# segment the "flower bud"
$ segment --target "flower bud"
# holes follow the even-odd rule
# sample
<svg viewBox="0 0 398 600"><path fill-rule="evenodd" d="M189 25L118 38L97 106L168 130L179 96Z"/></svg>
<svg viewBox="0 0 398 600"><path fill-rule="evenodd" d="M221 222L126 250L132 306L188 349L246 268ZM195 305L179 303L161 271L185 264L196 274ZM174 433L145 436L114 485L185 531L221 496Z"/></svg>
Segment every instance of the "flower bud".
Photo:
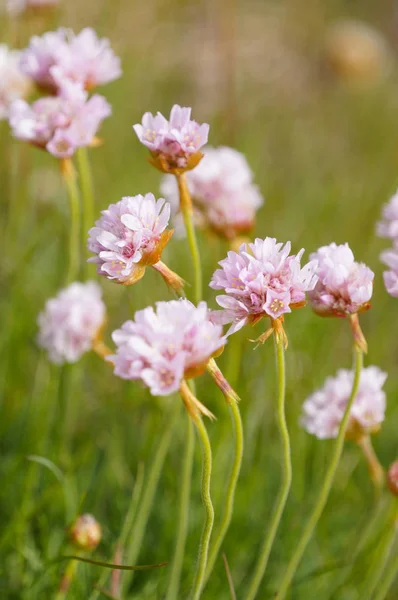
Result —
<svg viewBox="0 0 398 600"><path fill-rule="evenodd" d="M69 537L71 542L79 549L88 551L93 550L97 547L101 540L102 534L101 526L91 514L85 514L78 517L69 529Z"/></svg>
<svg viewBox="0 0 398 600"><path fill-rule="evenodd" d="M390 467L389 469L387 478L388 486L390 490L394 496L398 496L398 460L396 460Z"/></svg>

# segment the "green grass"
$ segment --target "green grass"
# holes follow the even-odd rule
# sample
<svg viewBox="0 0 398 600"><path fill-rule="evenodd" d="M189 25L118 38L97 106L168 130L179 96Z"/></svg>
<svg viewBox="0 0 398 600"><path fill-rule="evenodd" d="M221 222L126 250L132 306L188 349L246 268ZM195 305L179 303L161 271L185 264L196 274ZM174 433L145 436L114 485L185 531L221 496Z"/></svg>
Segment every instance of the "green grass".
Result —
<svg viewBox="0 0 398 600"><path fill-rule="evenodd" d="M373 443L385 468L397 457L398 338L395 331L398 302L385 293L378 253L389 244L373 234L381 206L396 189L398 157L398 90L394 76L372 87L342 87L321 71L319 49L326 24L341 13L342 3L329 3L324 12L316 2L288 2L282 19L281 48L285 27L294 31L292 46L308 73L305 84L295 81L294 70L269 83L267 36L251 51L252 35L242 18L248 15L266 21L271 8L262 2L240 4L236 105L225 92L227 75L213 56L206 68L202 45L220 52L217 10L212 3L136 2L67 3L62 22L77 29L88 23L110 38L123 59L124 77L103 89L115 112L102 129L105 145L92 151L97 213L123 196L158 190L160 175L146 162L146 153L130 129L146 110L168 110L173 103L193 105L195 118L211 122L210 144L231 143L246 154L267 202L260 211L255 234L291 241L295 252L304 247L308 254L322 244L349 242L359 260L366 262L376 273L373 308L360 319L370 348L366 363L378 365L389 373L387 419ZM0 597L15 600L52 599L66 564L49 564L61 554L66 554L65 529L79 512L92 512L103 526L103 541L92 557L111 562L127 516L135 526L130 504L134 487L143 471L144 487L162 434L181 406L178 397L154 399L140 385L119 380L96 356L86 355L78 365L59 368L50 364L35 343L37 314L64 283L67 269L68 207L55 159L9 140L6 123L0 123L1 176L0 347ZM245 431L245 451L232 524L223 546L239 599L243 599L279 486L281 453L275 418L276 388L272 342L254 350L251 330L242 331L242 361L239 374L231 366L233 348L227 348L218 363L225 372L230 371L240 398ZM293 485L258 599L270 598L314 502L330 456L331 443L314 440L297 425L302 401L330 375L351 365L351 337L347 322L317 318L307 307L287 317L287 412L293 452ZM372 487L358 447L348 442L328 504L298 571L289 600L355 600L386 528L382 513L376 535L352 565L353 550L373 511ZM185 433L181 417L167 455L137 565L172 561ZM214 454L213 489L216 523L220 519L233 447L230 421L226 404L207 374L197 381L198 397L217 415L217 421L207 424ZM170 295L157 273L149 271L137 285L127 288L100 280L109 313L108 333L114 330L137 310ZM186 600L192 581L203 517L200 495L201 456L196 444L188 538L180 597ZM168 567L135 574L125 598L162 599L167 589ZM199 233L205 287L227 247L223 242ZM104 570L80 563L69 597L77 600L89 597ZM192 274L184 240L173 240L164 255L168 265L191 282ZM231 598L221 555L202 597L207 600ZM351 6L351 15L369 19L387 31L388 9L376 11L370 2ZM257 55L255 75L243 58L247 49ZM54 465L51 469L27 458L38 454ZM206 288L206 299L215 308L214 293ZM18 158L20 169L15 176L10 168ZM126 536L125 557L129 551L131 527ZM397 583L387 598L393 600L398 596ZM90 277L99 280L92 265Z"/></svg>

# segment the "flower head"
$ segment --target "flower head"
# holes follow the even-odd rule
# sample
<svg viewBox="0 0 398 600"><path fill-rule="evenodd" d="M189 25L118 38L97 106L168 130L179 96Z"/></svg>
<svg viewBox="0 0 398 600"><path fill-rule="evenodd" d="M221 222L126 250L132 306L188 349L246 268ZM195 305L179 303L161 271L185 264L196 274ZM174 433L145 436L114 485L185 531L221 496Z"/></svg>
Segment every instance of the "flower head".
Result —
<svg viewBox="0 0 398 600"><path fill-rule="evenodd" d="M83 514L76 519L69 530L69 536L71 541L78 549L87 551L95 549L101 541L102 535L102 530L100 525L93 515L89 514Z"/></svg>
<svg viewBox="0 0 398 600"><path fill-rule="evenodd" d="M376 228L377 234L381 237L389 238L394 242L398 242L398 190L392 197L388 203L384 205L382 212L383 220L378 223Z"/></svg>
<svg viewBox="0 0 398 600"><path fill-rule="evenodd" d="M59 2L59 0L7 0L7 9L10 14L14 16L18 15L29 9L36 10L50 8L57 5Z"/></svg>
<svg viewBox="0 0 398 600"><path fill-rule="evenodd" d="M367 309L372 295L374 274L365 264L355 262L353 253L347 244L339 245L333 243L328 246L321 247L317 252L312 254L310 258L318 261L317 275L319 279L314 289L309 295L309 300L314 311L323 316L345 316L354 314Z"/></svg>
<svg viewBox="0 0 398 600"><path fill-rule="evenodd" d="M199 151L201 147L207 143L209 128L208 124L200 124L190 119L192 109L174 104L168 121L159 111L155 116L148 112L144 114L141 124L135 124L133 128L139 139L151 152L155 166L166 172L184 171L195 167L203 156Z"/></svg>
<svg viewBox="0 0 398 600"><path fill-rule="evenodd" d="M389 294L394 297L398 297L398 247L393 249L384 251L381 255L382 262L386 264L390 269L390 270L384 272L383 276L386 289Z"/></svg>
<svg viewBox="0 0 398 600"><path fill-rule="evenodd" d="M292 306L302 304L305 300L306 292L313 289L317 281L315 273L317 262L313 261L301 268L302 249L297 255L289 255L291 247L290 242L285 244L277 243L276 239L267 237L263 240L257 238L254 243L242 245L238 253L232 251L228 252L227 258L219 263L222 268L217 270L213 276L210 287L217 290L224 290L226 295L217 296L217 303L224 309L220 316L221 320L226 323L233 322L231 332L237 331L248 322L253 322L262 317L267 316L274 320L291 311Z"/></svg>
<svg viewBox="0 0 398 600"><path fill-rule="evenodd" d="M27 49L22 52L21 65L24 72L35 81L39 87L50 93L57 93L59 89L59 80L56 73L61 73L63 78L78 82L85 88L90 90L95 87L117 79L121 74L120 60L114 53L110 46L109 40L105 38L99 39L93 29L86 28L76 35L69 29L61 28L54 32L48 32L41 36L33 36Z"/></svg>
<svg viewBox="0 0 398 600"><path fill-rule="evenodd" d="M166 230L170 216L170 205L163 199L156 200L153 194L149 193L143 196L125 197L117 203L110 205L108 209L102 211L102 215L93 228L89 232L88 249L97 256L88 260L98 265L98 273L108 278L124 284L136 282L143 274L146 266L153 265L159 261L163 248L170 238L172 231Z"/></svg>
<svg viewBox="0 0 398 600"><path fill-rule="evenodd" d="M231 239L242 233L246 233L253 227L256 211L263 203L263 199L257 187L253 183L253 175L243 154L231 148L225 147L214 148L208 147L203 150L204 157L194 170L187 172L187 181L196 211L200 225L206 225L222 236ZM178 188L174 177L166 174L161 185L161 190L177 212L179 205L179 199Z"/></svg>
<svg viewBox="0 0 398 600"><path fill-rule="evenodd" d="M38 344L48 352L50 360L57 364L77 362L83 354L91 349L94 341L104 323L106 310L103 301L100 287L94 282L81 283L75 282L59 292L57 296L47 301L44 311L38 316L39 331Z"/></svg>
<svg viewBox="0 0 398 600"><path fill-rule="evenodd" d="M111 114L111 108L105 98L99 95L95 95L89 98L87 92L78 84L62 79L62 86L58 96L41 98L30 105L22 100L16 100L9 107L9 121L14 137L28 142L49 152L58 158L70 158L79 147L89 146L93 141L99 127L103 120Z"/></svg>
<svg viewBox="0 0 398 600"><path fill-rule="evenodd" d="M221 327L210 322L207 304L203 301L196 307L186 299L166 302L158 302L155 309L149 307L136 313L134 321L128 321L118 330L113 333L113 339L117 346L116 356L111 357L115 365L115 374L125 379L142 380L153 395L166 395L179 390L183 378L197 376L203 372L209 359L217 353L226 343Z"/></svg>
<svg viewBox="0 0 398 600"><path fill-rule="evenodd" d="M20 56L20 52L11 50L4 44L0 44L0 120L7 118L9 105L13 101L27 96L31 89L31 81L24 75L19 66Z"/></svg>
<svg viewBox="0 0 398 600"><path fill-rule="evenodd" d="M348 370L339 370L334 378L329 377L322 388L311 395L304 403L301 423L306 430L320 439L336 438L353 386L353 372ZM386 404L386 396L382 388L388 375L375 366L371 366L362 370L360 378L359 388L351 409L348 430L348 435L357 439L364 435L377 431L384 419Z"/></svg>

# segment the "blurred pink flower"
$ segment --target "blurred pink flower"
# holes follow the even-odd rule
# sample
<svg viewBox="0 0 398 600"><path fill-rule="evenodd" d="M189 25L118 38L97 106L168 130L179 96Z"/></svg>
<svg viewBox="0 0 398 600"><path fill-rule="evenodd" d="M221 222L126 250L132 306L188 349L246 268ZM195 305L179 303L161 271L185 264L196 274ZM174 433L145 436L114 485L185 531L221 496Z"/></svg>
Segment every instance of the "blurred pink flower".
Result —
<svg viewBox="0 0 398 600"><path fill-rule="evenodd" d="M56 297L47 301L44 311L38 317L39 332L38 339L38 344L48 352L50 360L57 364L77 362L83 354L92 348L93 341L103 325L105 320L106 310L102 298L102 292L97 283L90 281L86 283L76 282L61 290Z"/></svg>
<svg viewBox="0 0 398 600"><path fill-rule="evenodd" d="M317 281L315 273L318 261L311 261L302 268L300 262L304 249L296 255L289 256L291 248L290 242L285 244L277 243L276 239L267 237L263 240L258 238L249 245L243 244L238 253L232 251L228 252L227 258L219 263L222 268L215 271L209 287L218 290L224 290L226 295L217 296L217 303L224 309L220 314L215 313L213 318L225 323L233 322L229 333L235 332L249 322L265 316L277 319L285 313L291 312L291 305L299 305L305 301L306 292L313 289Z"/></svg>
<svg viewBox="0 0 398 600"><path fill-rule="evenodd" d="M124 284L130 279L135 277L135 272L138 264L153 264L159 261L161 252L163 248L164 234L170 219L170 205L163 199L156 200L153 194L149 193L143 196L125 197L117 203L109 206L106 210L102 211L102 215L93 228L89 232L88 249L97 256L88 260L98 265L98 273L110 279ZM169 233L167 237L166 242L169 238Z"/></svg>
<svg viewBox="0 0 398 600"><path fill-rule="evenodd" d="M117 346L116 355L110 357L115 366L115 374L125 379L136 380L141 379L153 395L166 395L178 391L184 377L188 378L200 375L204 370L209 359L223 347L226 341L222 334L222 327L210 322L207 304L203 301L196 307L189 301L184 299L167 302L157 302L155 310L151 307L136 312L134 321L128 321L118 330L113 333L113 339Z"/></svg>
<svg viewBox="0 0 398 600"><path fill-rule="evenodd" d="M21 59L21 67L26 74L33 79L39 87L50 93L56 93L59 89L59 80L54 74L58 73L64 78L79 82L84 88L90 90L99 85L105 84L118 78L122 73L119 59L114 53L110 46L109 40L105 38L99 39L93 29L86 28L76 35L69 29L61 28L54 32L48 32L41 36L33 36L28 47L23 51Z"/></svg>
<svg viewBox="0 0 398 600"><path fill-rule="evenodd" d="M253 175L243 154L229 147L222 147L216 148L206 147L203 151L204 157L196 167L187 173L187 182L198 216L195 220L199 226L207 226L228 239L232 239L237 235L250 231L254 224L256 210L264 203L257 186L253 184ZM176 181L172 175L165 175L161 184L161 192L170 202L176 213L179 209L179 195Z"/></svg>
<svg viewBox="0 0 398 600"><path fill-rule="evenodd" d="M7 118L9 105L15 100L26 97L30 91L32 86L29 78L21 71L19 63L20 59L20 52L11 50L4 44L0 44L0 120Z"/></svg>
<svg viewBox="0 0 398 600"><path fill-rule="evenodd" d="M388 203L383 206L382 213L383 220L378 223L376 228L377 234L381 237L389 238L398 243L398 190L392 197Z"/></svg>
<svg viewBox="0 0 398 600"><path fill-rule="evenodd" d="M384 281L386 289L389 294L394 297L398 297L398 247L393 249L384 251L381 255L382 262L386 264L391 269L389 271L385 271L383 274Z"/></svg>
<svg viewBox="0 0 398 600"><path fill-rule="evenodd" d="M60 0L7 0L7 9L10 14L14 16L18 15L29 9L39 9L50 8L57 5Z"/></svg>
<svg viewBox="0 0 398 600"><path fill-rule="evenodd" d="M103 120L111 114L111 107L103 96L97 95L88 98L88 93L77 83L73 83L64 79L58 96L41 98L31 105L22 100L16 100L9 107L9 121L13 136L46 150L58 158L67 158L72 156L77 148L87 146L91 144Z"/></svg>
<svg viewBox="0 0 398 600"><path fill-rule="evenodd" d="M353 382L353 372L348 370L339 370L334 378L327 378L323 388L315 392L304 402L301 423L306 430L320 439L333 438L337 437L340 424L351 393ZM352 434L355 437L368 434L378 430L384 419L386 406L386 396L382 388L388 375L375 366L371 366L362 370L361 374L358 392L351 409L348 435Z"/></svg>
<svg viewBox="0 0 398 600"><path fill-rule="evenodd" d="M171 110L169 121L159 112L154 116L148 112L143 115L142 124L135 124L133 128L139 139L151 152L159 160L156 165L161 166L161 162L164 161L164 170L175 168L183 169L192 168L190 158L197 154L200 148L207 143L209 128L208 124L199 125L196 121L190 119L192 109L175 105Z"/></svg>
<svg viewBox="0 0 398 600"><path fill-rule="evenodd" d="M317 273L319 280L314 290L309 293L309 301L314 311L323 316L345 316L354 314L367 309L372 295L374 274L365 264L355 262L353 253L347 244L339 245L333 243L328 246L321 247L317 252L311 254L310 258L318 261Z"/></svg>

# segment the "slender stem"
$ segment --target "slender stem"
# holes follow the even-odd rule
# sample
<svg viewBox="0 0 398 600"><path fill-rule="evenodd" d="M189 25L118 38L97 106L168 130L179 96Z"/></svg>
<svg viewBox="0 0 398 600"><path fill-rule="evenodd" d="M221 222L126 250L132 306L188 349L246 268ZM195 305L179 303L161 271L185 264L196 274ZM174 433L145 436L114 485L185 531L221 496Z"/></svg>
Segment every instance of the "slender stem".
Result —
<svg viewBox="0 0 398 600"><path fill-rule="evenodd" d="M198 415L194 422L201 442L203 458L202 477L201 489L202 491L202 500L205 510L205 521L200 543L198 559L196 572L193 587L192 600L198 600L202 592L207 564L210 539L214 520L214 511L211 498L210 491L212 464L212 455L210 443L206 429L204 424L202 418Z"/></svg>
<svg viewBox="0 0 398 600"><path fill-rule="evenodd" d="M366 459L370 477L375 486L377 497L379 497L385 481L385 474L384 470L379 461L375 451L373 447L371 439L369 435L366 435L361 438L358 443L362 450L365 458Z"/></svg>
<svg viewBox="0 0 398 600"><path fill-rule="evenodd" d="M200 257L193 220L192 202L185 174L181 174L176 176L180 198L180 208L182 213L187 235L188 242L192 258L195 276L194 299L197 304L202 298L202 279L201 262Z"/></svg>
<svg viewBox="0 0 398 600"><path fill-rule="evenodd" d="M172 565L166 600L177 600L179 596L179 591L180 581L184 557L186 541L188 529L188 523L192 473L195 441L193 424L190 415L185 415L187 423L185 453L180 493L180 500L179 519L175 551Z"/></svg>
<svg viewBox="0 0 398 600"><path fill-rule="evenodd" d="M225 502L224 514L218 531L212 544L210 549L208 563L205 575L204 583L206 583L214 567L218 554L227 532L232 518L236 488L242 463L243 449L244 444L243 439L243 429L241 417L238 404L234 399L228 404L234 432L235 446L235 454L231 472L230 474Z"/></svg>
<svg viewBox="0 0 398 600"><path fill-rule="evenodd" d="M87 244L88 230L94 226L94 212L95 208L94 203L94 197L92 176L89 158L87 148L83 147L77 151L77 159L79 174L80 184L82 192L83 208L83 215L82 222L83 220L82 233L82 245L85 254ZM85 261L86 270L88 265Z"/></svg>
<svg viewBox="0 0 398 600"><path fill-rule="evenodd" d="M80 217L79 194L77 185L76 176L73 166L71 164L61 170L67 187L70 211L70 216L71 220L70 224L69 241L69 262L67 274L67 283L74 281L78 276L80 264L80 246L79 242L80 224Z"/></svg>
<svg viewBox="0 0 398 600"><path fill-rule="evenodd" d="M78 564L78 561L70 560L63 575L56 595L55 600L64 600L67 596L70 587L76 575L77 568Z"/></svg>
<svg viewBox="0 0 398 600"><path fill-rule="evenodd" d="M137 514L135 523L130 536L131 544L126 554L126 564L136 564L142 544L151 509L153 504L159 480L177 421L178 415L177 413L170 424L165 427L153 461L150 469L148 478ZM127 573L125 576L122 586L122 592L126 591L127 587L131 581L133 573Z"/></svg>
<svg viewBox="0 0 398 600"><path fill-rule="evenodd" d="M354 349L354 379L351 394L347 404L343 418L341 422L338 435L334 447L332 458L314 508L309 518L293 555L289 563L279 588L277 596L278 600L283 600L286 596L289 587L309 541L320 518L329 496L337 469L343 450L345 437L350 415L351 408L354 400L357 394L363 362L363 351L356 346Z"/></svg>
<svg viewBox="0 0 398 600"><path fill-rule="evenodd" d="M398 574L398 554L392 560L390 564L387 568L382 581L380 582L380 586L374 599L375 600L384 600L387 596L389 590Z"/></svg>
<svg viewBox="0 0 398 600"><path fill-rule="evenodd" d="M284 346L284 342L283 337L275 334L274 337L278 378L278 423L283 449L283 474L282 481L278 496L275 505L271 522L267 527L266 534L255 569L253 578L250 585L246 600L254 600L256 597L267 566L268 561L276 535L283 513L290 489L292 477L291 452L289 435L286 422L285 409L285 392L286 386Z"/></svg>
<svg viewBox="0 0 398 600"><path fill-rule="evenodd" d="M396 506L394 506L393 519L379 547L378 547L375 559L372 563L365 579L359 593L360 600L371 600L375 591L377 590L379 583L381 579L395 542L397 531L397 527L395 522L397 517L397 511Z"/></svg>

